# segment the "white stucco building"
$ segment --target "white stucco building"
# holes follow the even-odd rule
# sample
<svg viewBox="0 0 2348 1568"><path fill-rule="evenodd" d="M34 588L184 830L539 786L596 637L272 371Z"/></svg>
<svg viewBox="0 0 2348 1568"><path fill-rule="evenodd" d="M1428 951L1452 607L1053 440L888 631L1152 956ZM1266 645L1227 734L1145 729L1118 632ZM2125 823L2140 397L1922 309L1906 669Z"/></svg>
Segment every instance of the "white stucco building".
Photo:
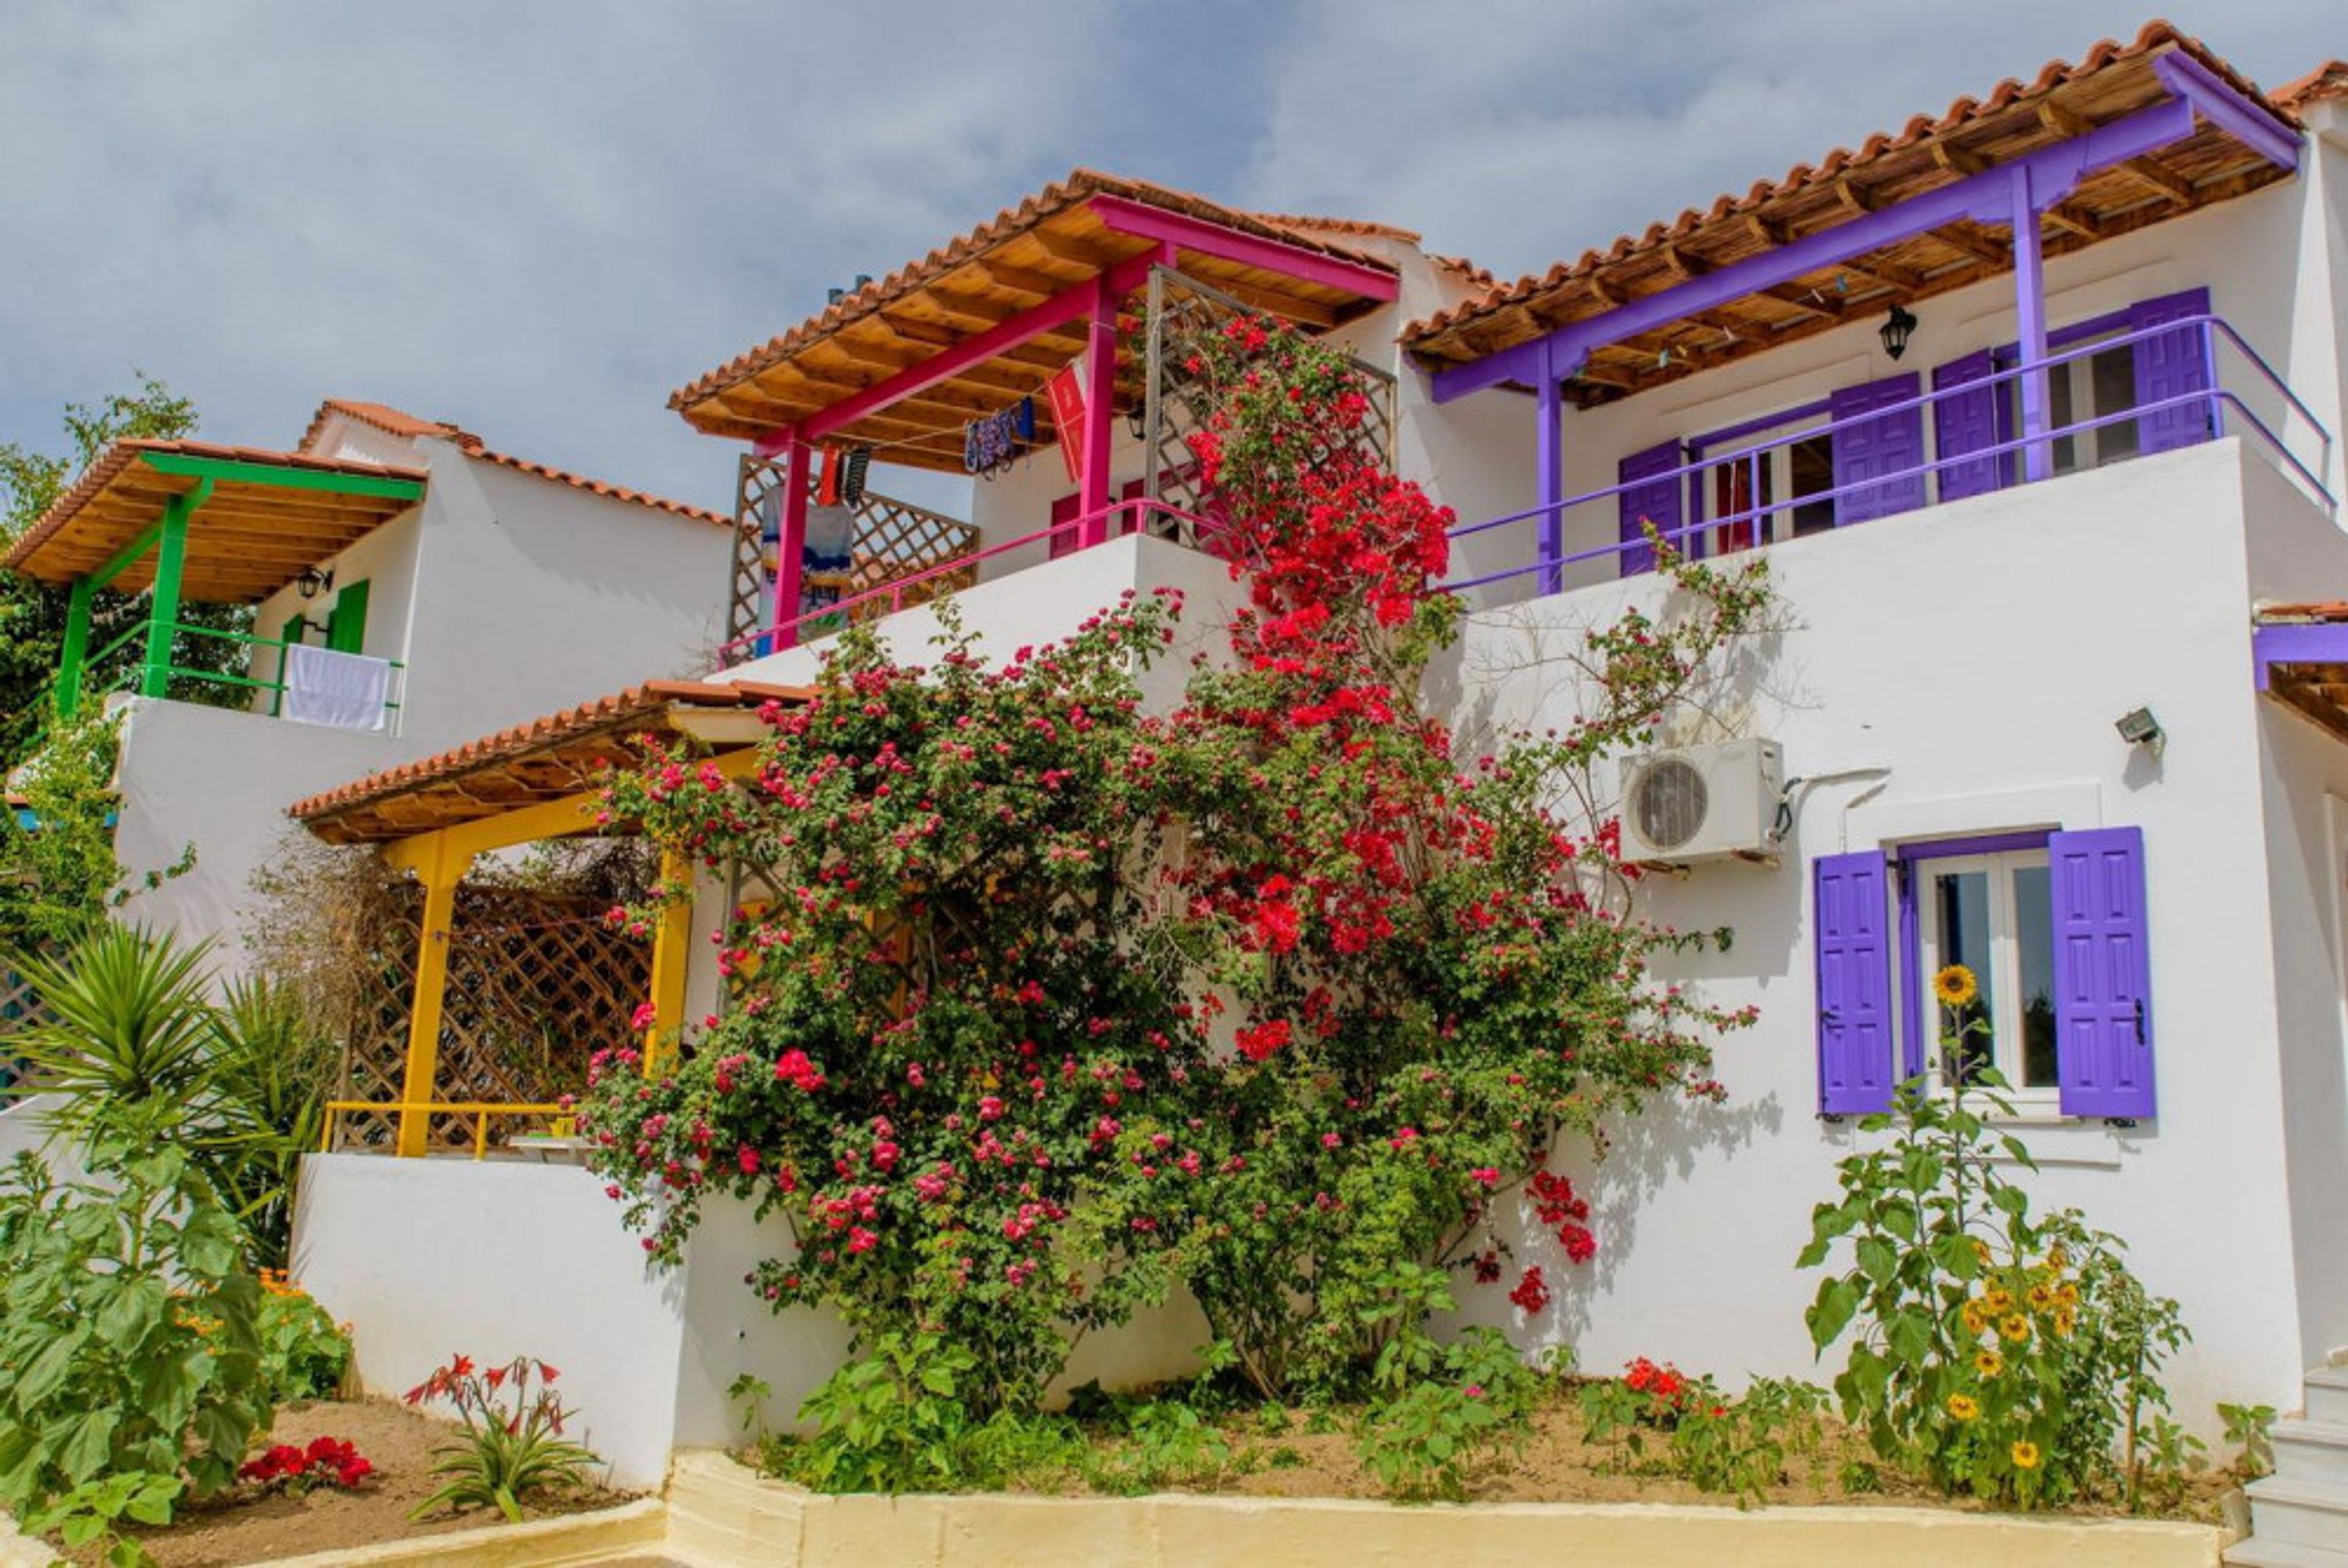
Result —
<svg viewBox="0 0 2348 1568"><path fill-rule="evenodd" d="M1117 382L1119 306L1148 334L1195 284L1328 331L1394 383L1393 464L1458 513L1453 583L1471 610L1442 687L1457 729L1558 723L1577 700L1565 659L1630 603L1668 616L1643 526L1706 558L1766 551L1779 607L1704 716L1674 715L1658 746L1774 742L1783 778L1741 854L1674 862L1640 884L1644 913L1682 928L1734 927L1735 943L1681 976L1761 1021L1720 1047L1725 1105L1644 1117L1596 1165L1568 1151L1602 1247L1587 1267L1544 1255L1558 1299L1529 1320L1489 1289L1465 1310L1602 1369L1640 1354L1737 1377L1813 1372L1801 1312L1817 1283L1792 1265L1863 1114L1930 1059L1919 976L1961 959L1985 976L1994 1061L2019 1085L2039 1195L2125 1235L2147 1284L2180 1300L2197 1338L2173 1369L2179 1415L2209 1431L2218 1399L2297 1406L2301 1377L2348 1340L2348 542L2340 523L2348 328L2348 66L2263 95L2194 41L2161 27L2090 53L1505 287L1377 226L1241 213L1179 194L1081 173L687 387L674 405L781 470L778 505L744 521L781 541L780 610L754 618L709 682L787 689L812 676L828 627L860 610L910 650L934 624L914 603L948 579L988 651L1050 640L1132 586L1193 588L1192 636L1213 624L1219 569L1188 548L1177 382L1153 356L1138 392ZM725 1437L718 1389L754 1369L786 1400L822 1377L838 1335L817 1320L769 1320L736 1282L755 1242L736 1216L711 1225L683 1277L643 1276L612 1209L582 1172L337 1155L310 1168L297 1266L358 1336L369 1378L412 1378L464 1325L496 1325L489 1352L562 1355L640 1476L674 1446ZM800 548L823 446L861 446L889 460L958 465L965 425L1013 402L1083 349L1085 462L1043 451L974 489L974 554L821 593ZM453 1244L498 1259L528 1206L533 1274L591 1253L623 1329L532 1300L495 1265L417 1287L422 1253ZM476 757L350 786L304 804L311 825L350 841L400 844L386 803L460 782ZM1197 1340L1179 1320L1127 1336L1133 1366L1164 1365ZM677 959L664 1017L705 1011L715 978ZM679 692L658 725L715 733L682 712L725 699ZM1126 489L1158 507L1124 538Z"/></svg>
<svg viewBox="0 0 2348 1568"><path fill-rule="evenodd" d="M115 624L129 630L109 647L91 648L85 614L60 673L61 702L122 707L118 853L132 886L187 864L125 905L124 917L218 942L218 958L233 967L252 878L288 834L284 805L329 784L396 765L631 680L702 668L717 642L732 520L715 513L496 452L470 433L374 404L331 398L290 453L182 442L126 442L110 450L11 550L1 567L67 586L86 603L100 589L146 596ZM191 673L191 650L222 634L176 626L181 603L251 604L254 620L221 675ZM296 648L323 651L327 691L301 692Z"/></svg>

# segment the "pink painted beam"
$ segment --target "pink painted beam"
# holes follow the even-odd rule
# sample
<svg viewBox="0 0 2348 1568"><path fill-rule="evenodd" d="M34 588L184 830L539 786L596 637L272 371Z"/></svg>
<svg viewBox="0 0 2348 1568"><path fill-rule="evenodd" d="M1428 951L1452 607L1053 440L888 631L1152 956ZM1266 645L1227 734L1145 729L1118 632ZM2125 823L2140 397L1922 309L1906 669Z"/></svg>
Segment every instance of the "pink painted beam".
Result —
<svg viewBox="0 0 2348 1568"><path fill-rule="evenodd" d="M1110 231L1169 243L1192 252L1268 271L1302 282L1352 292L1377 301L1389 302L1399 297L1398 275L1367 262L1351 261L1295 244L1260 237L1120 197L1103 194L1091 198L1091 208Z"/></svg>
<svg viewBox="0 0 2348 1568"><path fill-rule="evenodd" d="M802 616L803 572L812 446L787 431L786 487L779 517L774 624L777 630L776 651L795 645L797 624Z"/></svg>
<svg viewBox="0 0 2348 1568"><path fill-rule="evenodd" d="M1112 420L1117 364L1117 310L1121 295L1103 278L1096 281L1087 329L1086 380L1084 429L1084 462L1079 508L1085 518L1077 543L1080 549L1106 542L1108 532L1113 433Z"/></svg>
<svg viewBox="0 0 2348 1568"><path fill-rule="evenodd" d="M1085 314L1091 308L1097 279L1082 282L801 421L798 429L806 439L817 442L863 417L935 385ZM1117 264L1106 273L1112 294L1120 299L1145 282L1150 267L1161 260L1162 249ZM755 449L769 457L788 445L788 433L778 431L758 439Z"/></svg>

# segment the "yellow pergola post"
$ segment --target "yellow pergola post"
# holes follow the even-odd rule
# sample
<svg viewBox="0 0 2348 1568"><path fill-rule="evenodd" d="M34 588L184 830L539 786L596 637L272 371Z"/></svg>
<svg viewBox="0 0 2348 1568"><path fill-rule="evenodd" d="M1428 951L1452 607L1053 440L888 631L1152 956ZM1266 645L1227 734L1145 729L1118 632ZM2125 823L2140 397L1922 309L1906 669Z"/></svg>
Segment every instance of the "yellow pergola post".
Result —
<svg viewBox="0 0 2348 1568"><path fill-rule="evenodd" d="M684 1018L694 911L692 891L695 866L691 858L670 850L662 856L661 877L664 887L672 890L672 898L664 907L654 936L651 971L651 999L655 1015L644 1040L644 1072L648 1078L656 1074L665 1053L680 1037ZM681 897L675 894L676 888L685 889Z"/></svg>
<svg viewBox="0 0 2348 1568"><path fill-rule="evenodd" d="M436 833L417 867L426 890L400 1110L397 1153L401 1158L421 1157L427 1150L432 1099L437 1079L438 1051L457 888L472 862L472 855L451 845L445 835Z"/></svg>

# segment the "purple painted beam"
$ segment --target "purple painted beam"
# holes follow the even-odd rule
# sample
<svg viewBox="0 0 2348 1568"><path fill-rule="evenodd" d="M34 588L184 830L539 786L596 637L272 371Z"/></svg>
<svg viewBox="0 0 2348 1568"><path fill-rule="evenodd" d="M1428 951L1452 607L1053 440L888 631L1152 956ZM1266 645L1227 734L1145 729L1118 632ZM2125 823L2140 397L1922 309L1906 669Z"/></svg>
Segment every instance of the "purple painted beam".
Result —
<svg viewBox="0 0 2348 1568"><path fill-rule="evenodd" d="M2254 689L2262 692L2270 690L2272 667L2278 664L2348 663L2348 622L2262 625L2253 631Z"/></svg>
<svg viewBox="0 0 2348 1568"><path fill-rule="evenodd" d="M1562 376L1544 373L1537 389L1537 439L1540 503L1544 509L1538 528L1540 558L1544 564L1541 590L1545 595L1560 592L1564 582L1560 564L1564 555L1564 477L1562 454Z"/></svg>
<svg viewBox="0 0 2348 1568"><path fill-rule="evenodd" d="M2301 134L2280 119L2271 108L2245 97L2199 60L2182 52L2171 52L2156 58L2153 67L2161 83L2206 118L2275 164L2297 172L2302 154Z"/></svg>
<svg viewBox="0 0 2348 1568"><path fill-rule="evenodd" d="M1111 231L1169 243L1197 253L1268 271L1299 281L1352 292L1375 300L1392 301L1399 296L1398 274L1364 262L1350 261L1296 244L1262 238L1123 198L1103 194L1090 198L1091 209Z"/></svg>
<svg viewBox="0 0 2348 1568"><path fill-rule="evenodd" d="M817 442L860 418L935 385L1086 313L1095 297L1096 281L1087 280L973 337L967 339L803 420L797 429L805 439ZM1106 273L1110 290L1120 298L1146 282L1149 269L1166 258L1163 249L1117 264ZM791 432L781 429L759 439L754 446L760 456L773 456L788 446Z"/></svg>
<svg viewBox="0 0 2348 1568"><path fill-rule="evenodd" d="M2023 436L2034 438L2024 449L2025 478L2034 483L2052 477L2053 447L2044 438L2051 429L2050 384L2044 363L2048 354L2042 234L2039 217L2045 204L2039 197L2034 169L2025 163L2013 168L2012 201L2013 253L2022 374L2020 390Z"/></svg>
<svg viewBox="0 0 2348 1568"><path fill-rule="evenodd" d="M2034 196L2044 205L2061 200L2083 176L2168 146L2192 134L2194 107L2179 98L2141 110L2073 138L1743 261L1736 261L1476 362L1438 371L1433 377L1433 398L1439 404L1510 380L1532 384L1541 374L1544 352L1560 376L1570 375L1594 346L1668 324L1694 312L1712 309L1955 220L1972 219L2002 224L2011 220L2013 169L2031 169Z"/></svg>

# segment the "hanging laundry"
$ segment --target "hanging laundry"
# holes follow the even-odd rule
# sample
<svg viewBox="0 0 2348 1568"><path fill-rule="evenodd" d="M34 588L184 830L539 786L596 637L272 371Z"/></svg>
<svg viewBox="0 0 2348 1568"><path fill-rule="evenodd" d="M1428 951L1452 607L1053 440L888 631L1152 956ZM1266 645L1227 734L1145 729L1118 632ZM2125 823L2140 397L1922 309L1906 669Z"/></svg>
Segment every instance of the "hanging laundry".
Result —
<svg viewBox="0 0 2348 1568"><path fill-rule="evenodd" d="M964 461L966 471L987 477L1005 466L1024 450L1021 405L1014 405L968 424L965 428ZM1031 400L1021 400L1029 405L1025 417L1032 430L1033 413Z"/></svg>
<svg viewBox="0 0 2348 1568"><path fill-rule="evenodd" d="M819 474L816 501L819 506L829 507L840 505L839 482L841 454L837 448L828 446L822 449L819 465Z"/></svg>
<svg viewBox="0 0 2348 1568"><path fill-rule="evenodd" d="M1051 376L1046 386L1066 469L1071 482L1082 481L1086 401L1076 361Z"/></svg>
<svg viewBox="0 0 2348 1568"><path fill-rule="evenodd" d="M839 497L842 504L853 507L861 506L872 452L870 446L856 446L848 452L840 477Z"/></svg>

